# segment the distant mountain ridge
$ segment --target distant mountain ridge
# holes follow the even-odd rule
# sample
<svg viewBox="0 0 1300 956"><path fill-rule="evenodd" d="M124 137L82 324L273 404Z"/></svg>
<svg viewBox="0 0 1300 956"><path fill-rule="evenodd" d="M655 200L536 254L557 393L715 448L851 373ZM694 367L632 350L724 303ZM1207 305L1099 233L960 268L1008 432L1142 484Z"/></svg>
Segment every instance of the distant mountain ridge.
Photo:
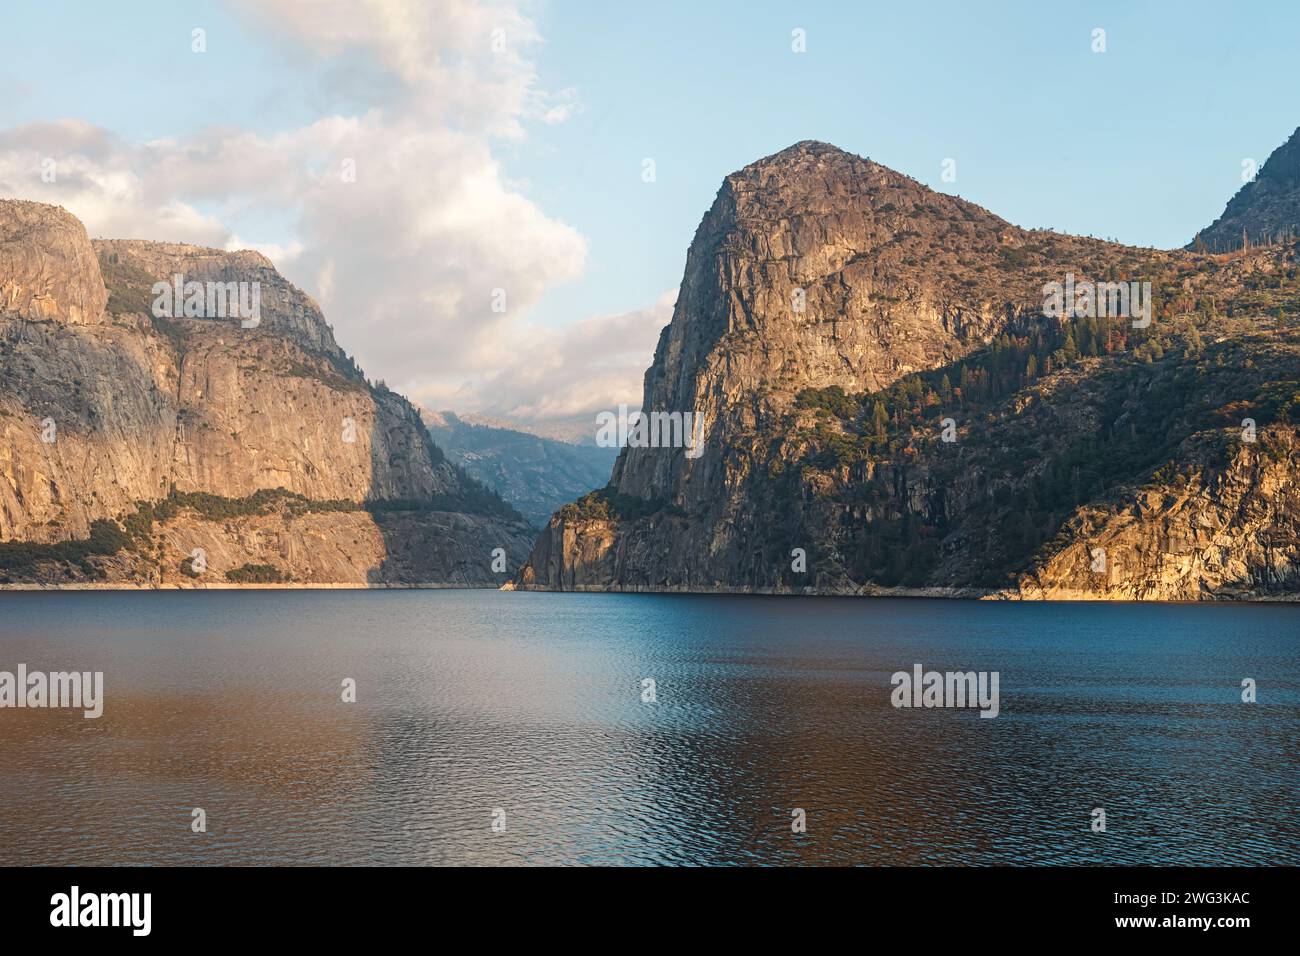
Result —
<svg viewBox="0 0 1300 956"><path fill-rule="evenodd" d="M432 412L425 410L421 415L435 441L455 463L480 482L493 489L537 527L544 526L554 511L567 502L607 483L618 449L566 443L515 429L475 423L448 411Z"/></svg>
<svg viewBox="0 0 1300 956"><path fill-rule="evenodd" d="M571 445L592 446L596 444L596 413L538 421L517 419L506 416L472 412L454 413L462 423L519 432ZM438 415L438 412L429 412L430 415Z"/></svg>

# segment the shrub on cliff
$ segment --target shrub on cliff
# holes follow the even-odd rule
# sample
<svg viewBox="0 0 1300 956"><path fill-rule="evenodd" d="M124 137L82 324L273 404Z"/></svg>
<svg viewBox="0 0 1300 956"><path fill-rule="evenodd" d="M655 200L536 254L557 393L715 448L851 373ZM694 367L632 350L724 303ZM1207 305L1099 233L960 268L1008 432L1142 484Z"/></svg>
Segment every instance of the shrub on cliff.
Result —
<svg viewBox="0 0 1300 956"><path fill-rule="evenodd" d="M289 578L273 565L246 563L240 567L227 571L225 575L228 582L241 584L254 583L285 583Z"/></svg>

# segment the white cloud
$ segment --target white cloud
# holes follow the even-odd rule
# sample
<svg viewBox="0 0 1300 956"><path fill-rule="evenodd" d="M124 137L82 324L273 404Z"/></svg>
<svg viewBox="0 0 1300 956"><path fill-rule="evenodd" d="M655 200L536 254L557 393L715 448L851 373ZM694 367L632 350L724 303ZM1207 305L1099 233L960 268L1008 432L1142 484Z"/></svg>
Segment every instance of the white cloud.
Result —
<svg viewBox="0 0 1300 956"><path fill-rule="evenodd" d="M571 413L640 398L640 380L667 306L582 322L560 332L529 325L526 315L548 288L582 275L588 243L576 230L547 214L506 177L491 153L494 139L523 137L528 123L561 123L580 107L575 90L548 93L540 85L528 53L541 40L533 23L514 3L461 0L336 0L238 0L254 29L272 29L356 80L355 89L384 91L362 114L339 112L273 135L221 127L182 138L133 143L81 120L68 119L0 131L0 193L62 204L81 218L93 236L184 241L221 248L253 248L266 253L287 276L319 300L340 341L370 373L437 407L436 396L455 396L463 407L498 408L532 418ZM50 185L40 180L40 163L55 157L59 179ZM505 290L506 312L492 310L496 289ZM355 181L344 181L345 160L355 168Z"/></svg>
<svg viewBox="0 0 1300 956"><path fill-rule="evenodd" d="M136 146L82 120L68 119L32 124L0 132L0 194L63 205L81 218L91 236L130 238L178 239L221 247L229 237L229 231L218 218L202 212L151 173L161 154L154 145ZM42 177L52 161L53 183Z"/></svg>
<svg viewBox="0 0 1300 956"><path fill-rule="evenodd" d="M365 0L361 2L306 0L238 0L238 5L251 15L281 28L316 55L340 60L340 85L374 86L375 78L367 74L378 68L396 82L388 105L395 110L427 120L437 118L462 128L499 136L522 137L522 121L544 117L551 107L549 94L540 87L529 53L541 40L535 24L512 0ZM361 54L360 61L342 62L348 54Z"/></svg>
<svg viewBox="0 0 1300 956"><path fill-rule="evenodd" d="M642 401L642 378L663 327L670 321L677 291L665 292L652 306L617 315L588 318L560 330L528 329L526 348L515 348L501 356L495 372L469 389L443 394L427 393L415 395L428 408L460 408L528 423L568 419L625 404L637 409Z"/></svg>

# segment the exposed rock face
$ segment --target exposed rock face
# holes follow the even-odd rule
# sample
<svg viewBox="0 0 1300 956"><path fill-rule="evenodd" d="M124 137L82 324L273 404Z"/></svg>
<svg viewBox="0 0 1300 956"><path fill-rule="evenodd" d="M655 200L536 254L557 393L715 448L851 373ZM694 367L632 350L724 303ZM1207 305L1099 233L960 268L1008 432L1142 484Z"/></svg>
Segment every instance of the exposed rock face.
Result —
<svg viewBox="0 0 1300 956"><path fill-rule="evenodd" d="M1300 129L1296 129L1289 140L1272 153L1253 181L1246 183L1228 203L1222 215L1194 238L1187 248L1201 251L1224 252L1239 249L1245 244L1260 245L1293 239L1300 230Z"/></svg>
<svg viewBox="0 0 1300 956"><path fill-rule="evenodd" d="M186 281L224 283L258 283L261 319L258 329L279 333L307 349L340 359L344 354L334 340L333 334L314 300L283 278L265 256L249 250L227 252L184 244L125 240L96 240L91 245L116 273L130 276L135 273L151 278L152 282L172 283L178 274Z"/></svg>
<svg viewBox="0 0 1300 956"><path fill-rule="evenodd" d="M1240 444L1226 463L1196 469L1186 485L1140 491L1116 509L1087 509L1067 522L1059 548L1048 550L1019 586L1026 598L1153 600L1189 601L1218 597L1246 597L1300 592L1300 441L1294 428L1272 430L1265 446ZM1204 448L1183 449L1186 460L1204 460Z"/></svg>
<svg viewBox="0 0 1300 956"><path fill-rule="evenodd" d="M613 483L618 492L644 497L673 493L684 497L712 495L726 481L719 437L751 432L761 418L786 407L799 388L838 384L850 390L876 391L908 371L932 367L983 344L1017 311L1034 301L1028 288L1002 289L960 266L959 251L968 244L993 249L1023 245L1020 231L980 208L956 198L934 193L908 177L821 143L805 141L728 177L692 241L672 322L664 329L645 383L645 409L702 413L711 453L695 460L654 449L627 448L615 469ZM943 244L915 228L919 209L946 238Z"/></svg>
<svg viewBox="0 0 1300 956"><path fill-rule="evenodd" d="M171 478L180 492L221 488L226 496L243 497L259 489L280 487L316 500L425 499L441 494L454 494L461 480L441 458L430 451L417 417L402 398L340 375L330 364L305 353L274 333L230 328L220 335L202 328L189 337L175 385L177 428Z"/></svg>
<svg viewBox="0 0 1300 956"><path fill-rule="evenodd" d="M522 518L448 462L431 441L412 405L392 391L370 386L336 343L318 308L258 254L129 241L98 242L98 258L78 221L54 206L0 203L0 280L0 498L0 579L57 582L100 578L127 583L204 583L180 573L180 561L202 547L216 581L243 564L271 565L293 582L499 584L505 576L492 570L492 549L503 548L508 566L518 568L532 539ZM178 273L193 281L259 282L262 323L245 329L238 318L164 318L151 316L152 286ZM136 514L139 502L155 503L197 493L235 501L199 512L183 506L160 512L151 527ZM109 553L82 545L106 518L133 530L136 540ZM273 488L293 497L294 506L238 504ZM61 543L77 560L60 559L34 546Z"/></svg>
<svg viewBox="0 0 1300 956"><path fill-rule="evenodd" d="M102 320L108 295L81 222L64 210L26 201L0 200L0 312L35 320L56 320L73 325L93 325Z"/></svg>
<svg viewBox="0 0 1300 956"><path fill-rule="evenodd" d="M150 548L124 550L100 561L108 582L189 587L228 586L231 573L252 565L276 569L285 584L499 586L509 581L510 573L493 571L489 545L507 551L507 567L518 567L533 537L530 529L489 516L444 511L423 513L403 512L372 514L365 511L293 514L280 511L213 521L187 510L172 519L157 524ZM193 550L201 548L206 566L202 573L193 573Z"/></svg>
<svg viewBox="0 0 1300 956"><path fill-rule="evenodd" d="M93 520L129 510L135 500L151 500L168 495L176 436L175 367L159 341L142 333L105 324L90 328L0 316L0 540L54 541L85 536Z"/></svg>
<svg viewBox="0 0 1300 956"><path fill-rule="evenodd" d="M607 489L559 510L536 545L517 586L564 589L804 591L818 593L933 593L966 595L1191 598L1298 592L1296 528L1284 516L1292 501L1280 489L1300 474L1289 432L1293 371L1300 363L1298 320L1274 309L1298 292L1296 249L1276 247L1224 259L1147 250L1016 227L960 199L936 194L906 177L823 144L801 143L728 177L693 240L674 317L646 374L644 409L702 412L706 426L703 454L654 447L624 448ZM1044 284L1073 274L1079 280L1151 282L1156 299L1150 324L1134 316L1048 318L1042 314ZM1119 551L1121 577L1079 576L1078 557L1095 547L1098 534ZM1193 512L1209 529L1189 560L1172 543ZM1259 440L1236 465L1229 444L1245 417L1258 422ZM1272 537L1266 551L1246 542L1262 528ZM1209 495L1223 500L1211 518L1198 510ZM1265 468L1250 454L1275 456Z"/></svg>

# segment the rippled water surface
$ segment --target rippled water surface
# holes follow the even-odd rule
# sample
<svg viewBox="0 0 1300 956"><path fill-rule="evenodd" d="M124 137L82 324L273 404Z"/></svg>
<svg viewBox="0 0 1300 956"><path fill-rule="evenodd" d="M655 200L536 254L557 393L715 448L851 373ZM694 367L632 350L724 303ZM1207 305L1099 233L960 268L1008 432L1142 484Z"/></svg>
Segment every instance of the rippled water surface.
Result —
<svg viewBox="0 0 1300 956"><path fill-rule="evenodd" d="M1053 605L890 600L510 593L482 591L0 593L0 670L102 670L108 700L98 721L67 710L0 710L0 863L576 864L723 863L943 864L1042 863L1300 863L1300 607ZM981 720L975 710L892 708L890 675L918 663L927 669L1000 672L1001 716ZM1258 681L1259 703L1241 703L1241 680ZM207 811L207 833L190 832L194 807ZM341 702L342 679L356 679L358 702ZM791 832L792 809L806 810L807 833ZM1107 833L1089 829L1095 806L1106 810ZM657 703L642 702L642 679L654 678ZM496 809L505 810L505 832L492 832Z"/></svg>

